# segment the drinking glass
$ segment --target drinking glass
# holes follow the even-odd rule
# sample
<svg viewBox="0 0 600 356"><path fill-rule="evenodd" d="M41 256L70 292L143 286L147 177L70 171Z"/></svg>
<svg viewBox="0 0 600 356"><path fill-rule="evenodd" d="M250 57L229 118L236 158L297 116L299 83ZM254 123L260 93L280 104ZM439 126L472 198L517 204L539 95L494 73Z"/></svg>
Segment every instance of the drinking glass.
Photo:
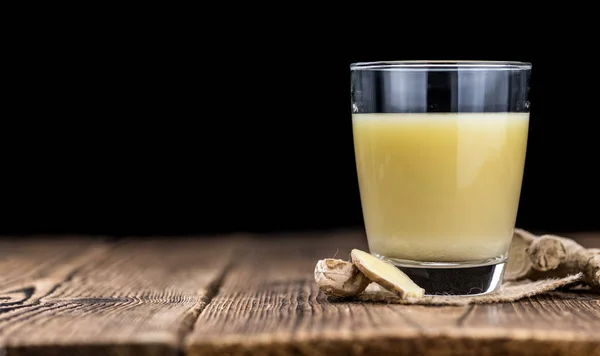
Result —
<svg viewBox="0 0 600 356"><path fill-rule="evenodd" d="M383 62L353 63L350 67L353 135L362 210L369 249L372 254L394 264L425 289L426 294L463 295L487 294L500 288L517 215L525 160L529 122L529 84L532 64L524 62L488 61L395 61Z"/></svg>

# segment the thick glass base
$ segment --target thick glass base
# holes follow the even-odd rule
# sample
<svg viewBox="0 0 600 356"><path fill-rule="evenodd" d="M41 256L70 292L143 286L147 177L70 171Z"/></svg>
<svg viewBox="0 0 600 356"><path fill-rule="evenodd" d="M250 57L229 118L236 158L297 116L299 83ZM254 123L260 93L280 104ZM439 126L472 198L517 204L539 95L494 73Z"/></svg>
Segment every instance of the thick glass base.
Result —
<svg viewBox="0 0 600 356"><path fill-rule="evenodd" d="M501 286L504 273L506 266L506 257L480 261L473 261L453 263L421 262L386 258L382 256L376 255L378 257L388 261L394 264L411 278L416 284L425 289L425 295L445 295L468 296L488 294L498 290Z"/></svg>

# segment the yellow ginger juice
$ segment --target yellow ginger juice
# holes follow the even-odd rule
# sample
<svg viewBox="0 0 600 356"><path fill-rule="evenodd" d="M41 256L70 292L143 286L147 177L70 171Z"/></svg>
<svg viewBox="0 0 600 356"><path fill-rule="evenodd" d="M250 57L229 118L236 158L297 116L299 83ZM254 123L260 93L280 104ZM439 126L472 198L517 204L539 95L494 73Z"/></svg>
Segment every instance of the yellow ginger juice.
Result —
<svg viewBox="0 0 600 356"><path fill-rule="evenodd" d="M352 114L357 169L363 213L370 251L389 258L426 262L455 262L478 261L502 257L507 253L516 219L525 160L529 120L529 113L428 113L406 114L379 113L375 114Z"/></svg>

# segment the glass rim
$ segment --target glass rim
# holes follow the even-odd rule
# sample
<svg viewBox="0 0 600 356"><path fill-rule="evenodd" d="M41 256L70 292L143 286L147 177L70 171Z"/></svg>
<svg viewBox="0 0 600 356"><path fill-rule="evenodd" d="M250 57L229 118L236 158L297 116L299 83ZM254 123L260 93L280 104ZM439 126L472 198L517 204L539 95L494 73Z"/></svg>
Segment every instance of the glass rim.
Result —
<svg viewBox="0 0 600 356"><path fill-rule="evenodd" d="M530 70L532 66L531 62L515 61L500 61L478 60L399 60L395 61L385 61L357 62L349 64L352 71L369 70L460 70L464 69L481 70Z"/></svg>

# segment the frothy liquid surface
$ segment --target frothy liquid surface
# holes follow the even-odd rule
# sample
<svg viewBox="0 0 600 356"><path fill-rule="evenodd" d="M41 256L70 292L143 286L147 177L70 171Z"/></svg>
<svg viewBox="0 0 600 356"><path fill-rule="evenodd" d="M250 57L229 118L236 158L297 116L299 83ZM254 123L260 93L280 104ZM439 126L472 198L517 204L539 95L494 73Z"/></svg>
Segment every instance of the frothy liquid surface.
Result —
<svg viewBox="0 0 600 356"><path fill-rule="evenodd" d="M507 253L516 219L526 151L529 117L528 113L426 113L422 114L353 114L354 141L363 213L370 250L386 257L433 262L449 262L474 261L498 257Z"/></svg>

